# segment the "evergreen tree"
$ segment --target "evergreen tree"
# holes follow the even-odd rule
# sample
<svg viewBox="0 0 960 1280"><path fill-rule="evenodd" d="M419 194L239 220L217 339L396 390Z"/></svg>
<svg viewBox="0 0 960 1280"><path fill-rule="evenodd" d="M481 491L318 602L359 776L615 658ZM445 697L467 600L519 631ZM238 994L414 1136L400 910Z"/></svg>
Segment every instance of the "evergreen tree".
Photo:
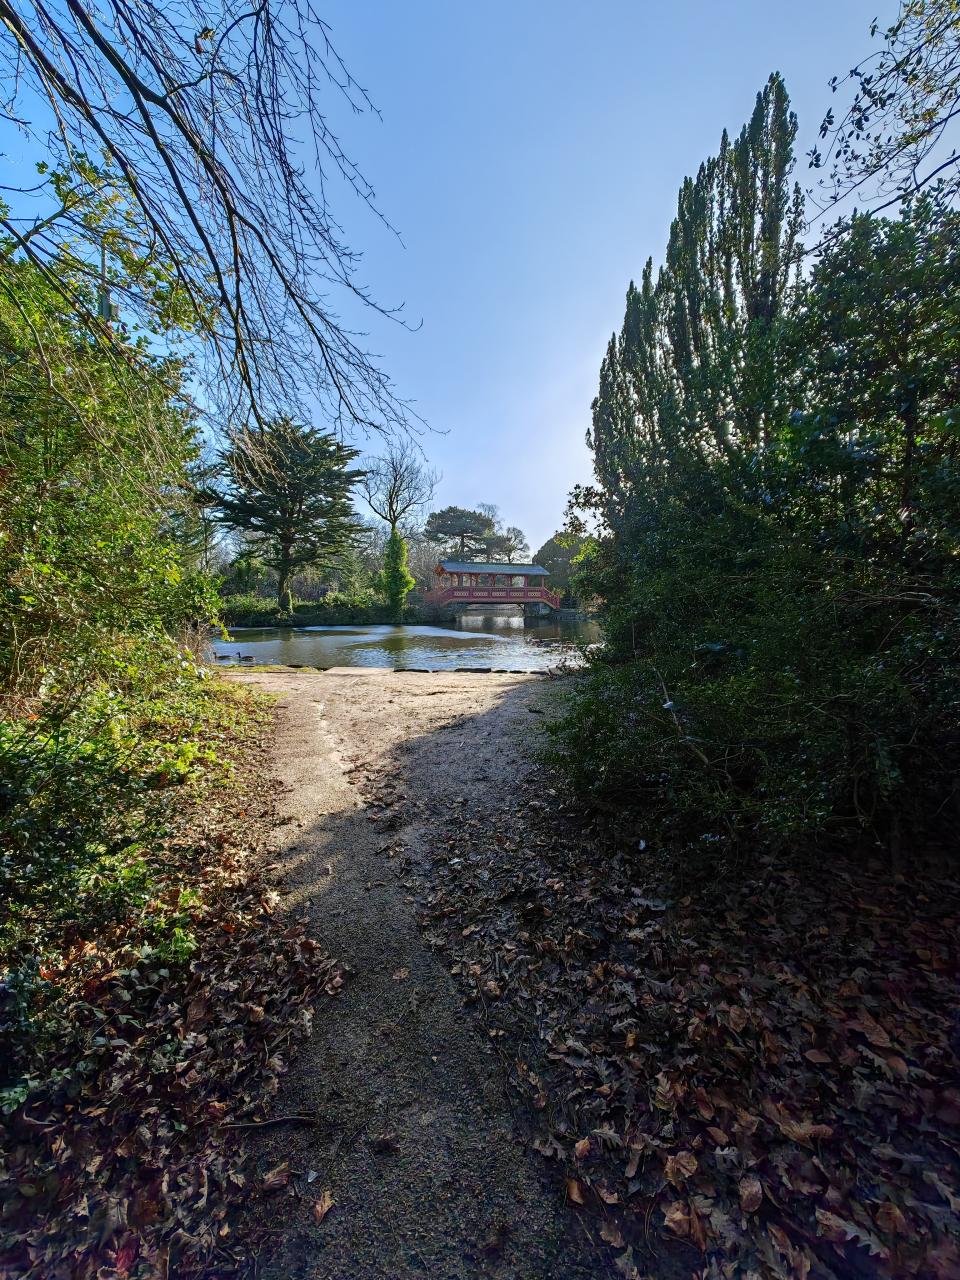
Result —
<svg viewBox="0 0 960 1280"><path fill-rule="evenodd" d="M459 556L462 561L467 555L485 554L487 542L496 532L494 521L481 511L450 506L442 510L429 515L424 528L424 535L427 540L439 545L443 550Z"/></svg>
<svg viewBox="0 0 960 1280"><path fill-rule="evenodd" d="M388 603L392 620L398 624L402 623L406 598L416 582L408 568L408 556L406 542L398 530L394 529L387 540L384 558L384 566L381 577L381 589Z"/></svg>
<svg viewBox="0 0 960 1280"><path fill-rule="evenodd" d="M628 292L624 323L604 355L591 431L598 487L578 495L599 519L600 534L581 579L602 601L607 645L555 731L570 778L591 795L635 806L663 842L709 858L759 843L787 853L819 842L899 849L943 834L943 816L955 802L960 675L955 642L960 614L957 434L960 216L933 196L908 202L899 221L861 215L833 229L805 283L798 281L800 194L789 186L795 125L780 78L772 77L743 132L683 184L662 270L654 283L652 266Z"/></svg>
<svg viewBox="0 0 960 1280"><path fill-rule="evenodd" d="M564 595L570 592L573 575L578 567L576 563L584 551L588 540L566 533L558 532L545 542L532 557L532 562L547 569L550 575L550 587Z"/></svg>
<svg viewBox="0 0 960 1280"><path fill-rule="evenodd" d="M525 535L522 530L515 526L509 526L501 531L499 530L490 536L486 542L486 553L490 561L512 563L519 561L529 554L529 545Z"/></svg>
<svg viewBox="0 0 960 1280"><path fill-rule="evenodd" d="M663 266L654 284L652 262L646 264L640 288L630 283L621 333L611 339L601 368L599 393L593 405L590 443L601 488L603 514L612 529L653 517L640 509L673 491L681 474L699 473L705 499L717 486L708 469L717 457L733 464L727 483L737 474L754 484L756 459L769 445L771 423L779 421L785 410L778 326L796 286L803 199L798 187L790 185L796 124L782 80L774 74L758 97L751 119L732 144L724 132L719 153L683 182Z"/></svg>
<svg viewBox="0 0 960 1280"><path fill-rule="evenodd" d="M288 584L292 573L309 565L329 566L350 544L358 528L352 505L352 490L363 474L349 466L359 453L339 442L334 435L281 418L238 435L220 458L228 486L215 492L221 521L231 528L248 533L262 552L264 561L278 573L277 597L280 608L293 608Z"/></svg>

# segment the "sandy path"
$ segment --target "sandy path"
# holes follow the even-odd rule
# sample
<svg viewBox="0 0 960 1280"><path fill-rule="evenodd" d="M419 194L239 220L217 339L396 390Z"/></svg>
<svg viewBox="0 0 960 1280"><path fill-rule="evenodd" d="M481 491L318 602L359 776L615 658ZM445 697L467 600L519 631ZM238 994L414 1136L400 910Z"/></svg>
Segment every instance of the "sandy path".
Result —
<svg viewBox="0 0 960 1280"><path fill-rule="evenodd" d="M595 1274L580 1258L569 1215L512 1117L495 1048L474 1020L441 959L424 944L403 879L404 865L388 848L402 835L407 846L441 837L437 815L452 797L482 806L501 800L523 768L522 742L545 686L537 677L448 673L367 673L355 668L346 674L294 672L237 673L235 677L279 696L281 712L273 769L286 788L276 842L286 892L283 909L310 915L314 935L352 971L341 998L321 1008L311 1038L300 1048L275 1104L275 1115L316 1110L318 1123L263 1131L262 1169L288 1159L294 1174L292 1193L276 1192L270 1226L278 1248L261 1275L339 1280L492 1277L514 1280L573 1280ZM366 805L354 780L373 775L423 817L398 830L388 808ZM336 1205L318 1225L312 1206L328 1188Z"/></svg>

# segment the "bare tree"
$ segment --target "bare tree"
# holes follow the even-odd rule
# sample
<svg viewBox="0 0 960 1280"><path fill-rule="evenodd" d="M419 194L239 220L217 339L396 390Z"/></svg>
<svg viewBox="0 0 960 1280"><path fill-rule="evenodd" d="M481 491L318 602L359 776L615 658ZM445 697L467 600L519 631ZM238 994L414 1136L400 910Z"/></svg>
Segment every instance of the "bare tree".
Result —
<svg viewBox="0 0 960 1280"><path fill-rule="evenodd" d="M0 74L5 82L5 122L31 139L60 178L17 190L0 224L9 241L1 249L30 259L61 289L52 266L65 237L80 228L96 232L87 217L93 205L121 210L95 224L106 261L118 254L149 268L156 259L171 264L181 323L214 362L204 387L235 420L324 407L330 420L377 429L406 424L407 414L386 377L331 306L330 294L394 315L374 302L356 277L357 256L346 243L330 202L335 184L377 213L372 189L342 148L330 121L336 98L351 114L374 110L368 96L347 71L312 0L169 0L57 0L0 0ZM88 290L70 292L69 302L103 342L114 342L110 304ZM42 201L34 217L20 216L31 197ZM99 253L90 264L91 285L100 274Z"/></svg>
<svg viewBox="0 0 960 1280"><path fill-rule="evenodd" d="M391 532L395 532L403 519L426 506L432 499L439 477L437 472L426 465L417 447L407 440L392 440L386 453L365 463L365 473L360 486L366 500L372 511L390 526Z"/></svg>

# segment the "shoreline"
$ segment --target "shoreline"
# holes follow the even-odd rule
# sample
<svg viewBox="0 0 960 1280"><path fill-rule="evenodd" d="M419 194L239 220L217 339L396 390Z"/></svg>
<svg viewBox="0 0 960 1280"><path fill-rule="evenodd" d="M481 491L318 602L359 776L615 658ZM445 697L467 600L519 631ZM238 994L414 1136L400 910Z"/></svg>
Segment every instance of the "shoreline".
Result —
<svg viewBox="0 0 960 1280"><path fill-rule="evenodd" d="M339 613L332 611L324 612L321 607L309 611L302 605L302 614L295 610L294 615L275 613L270 609L221 621L226 631L262 629L292 630L321 627L428 626L447 628L459 617L485 617L494 616L515 617L519 615L499 615L494 612L450 616L431 609L411 609L402 623L397 623L384 616L376 609ZM530 620L536 622L583 623L597 621L590 613L571 608L561 608L548 615Z"/></svg>

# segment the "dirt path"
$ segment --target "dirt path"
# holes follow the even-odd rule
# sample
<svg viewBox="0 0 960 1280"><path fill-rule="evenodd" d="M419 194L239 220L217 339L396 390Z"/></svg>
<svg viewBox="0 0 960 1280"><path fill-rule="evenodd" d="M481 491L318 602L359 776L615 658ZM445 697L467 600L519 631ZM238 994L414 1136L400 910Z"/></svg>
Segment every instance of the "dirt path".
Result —
<svg viewBox="0 0 960 1280"><path fill-rule="evenodd" d="M270 1199L276 1247L260 1275L338 1280L492 1277L521 1280L578 1280L596 1274L555 1181L549 1182L509 1105L497 1048L471 1013L442 959L428 948L418 928L403 857L392 857L402 835L404 850L443 836L436 816L502 803L524 769L522 748L545 690L538 677L500 675L371 673L356 668L346 673L266 672L235 675L280 697L281 714L273 769L286 788L276 849L285 891L283 910L310 916L313 935L351 970L343 995L323 1008L307 1043L300 1047L275 1103L274 1115L316 1113L316 1122L263 1130L261 1171L288 1160L293 1178ZM388 804L365 804L358 782L389 767L379 792L405 802L402 831ZM327 1190L335 1205L319 1223L314 1207Z"/></svg>

